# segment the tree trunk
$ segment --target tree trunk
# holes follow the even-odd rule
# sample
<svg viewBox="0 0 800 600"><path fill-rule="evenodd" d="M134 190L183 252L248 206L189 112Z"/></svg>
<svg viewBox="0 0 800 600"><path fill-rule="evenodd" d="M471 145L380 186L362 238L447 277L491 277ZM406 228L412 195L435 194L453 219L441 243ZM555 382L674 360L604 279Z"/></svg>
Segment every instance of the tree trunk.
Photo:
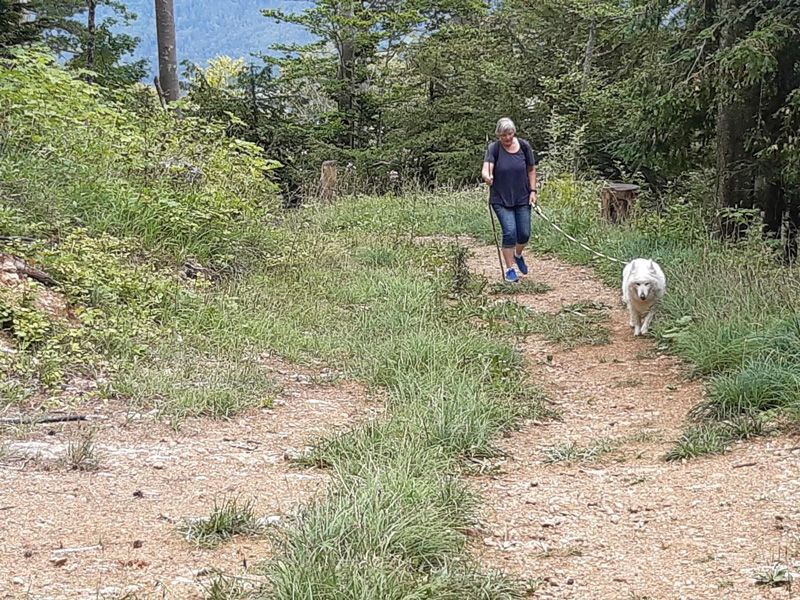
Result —
<svg viewBox="0 0 800 600"><path fill-rule="evenodd" d="M582 86L583 91L587 88L589 79L591 72L593 60L594 50L596 42L597 32L597 22L596 17L592 17L583 63Z"/></svg>
<svg viewBox="0 0 800 600"><path fill-rule="evenodd" d="M337 108L342 117L347 133L344 141L347 147L353 148L355 144L353 107L356 41L356 34L352 25L348 23L342 27L337 47L339 60L337 77L339 81L340 88L337 98ZM353 0L345 0L339 7L340 15L347 20L352 20L354 16Z"/></svg>
<svg viewBox="0 0 800 600"><path fill-rule="evenodd" d="M155 6L157 33L160 84L167 102L175 102L179 97L178 70L175 23L173 0L155 0Z"/></svg>
<svg viewBox="0 0 800 600"><path fill-rule="evenodd" d="M96 59L95 55L96 51L96 16L97 0L88 0L87 34L86 55L86 68L90 70L94 70L96 66Z"/></svg>
<svg viewBox="0 0 800 600"><path fill-rule="evenodd" d="M763 136L769 143L780 138L783 125L783 115L781 108L789 105L792 92L798 87L798 78L796 74L796 66L800 61L800 53L796 43L787 43L778 54L776 74L771 85L766 85L768 100L762 100L764 106L762 110L763 120ZM782 177L782 165L777 151L768 152L760 159L758 183L755 195L755 205L764 211L764 222L772 232L779 232L783 225L784 218L787 214L788 204L791 200L786 184ZM795 221L794 226L799 225Z"/></svg>
<svg viewBox="0 0 800 600"><path fill-rule="evenodd" d="M759 103L759 87L752 85L736 85L740 82L728 81L728 74L720 72L716 126L717 156L717 200L720 207L752 208L754 203L755 167L755 157L747 147L748 137L758 121ZM720 39L720 50L724 51L732 47L756 25L754 16L743 17L742 0L719 0L720 16L723 21ZM721 223L721 231L726 235L736 234L730 223Z"/></svg>

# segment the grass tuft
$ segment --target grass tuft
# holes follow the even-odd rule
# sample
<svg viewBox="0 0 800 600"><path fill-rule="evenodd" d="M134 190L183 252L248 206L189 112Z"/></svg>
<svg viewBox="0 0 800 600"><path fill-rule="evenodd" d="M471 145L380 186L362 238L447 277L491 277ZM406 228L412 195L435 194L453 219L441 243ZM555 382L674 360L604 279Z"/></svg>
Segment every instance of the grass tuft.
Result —
<svg viewBox="0 0 800 600"><path fill-rule="evenodd" d="M232 538L237 535L257 535L261 533L263 528L259 523L254 511L254 503L250 500L243 501L235 497L225 499L220 503L215 501L211 514L207 517L185 521L179 528L187 541L202 547L213 547Z"/></svg>
<svg viewBox="0 0 800 600"><path fill-rule="evenodd" d="M65 465L68 469L82 471L95 471L99 469L100 463L100 459L95 440L96 431L93 429L81 429L76 438L70 440L63 460Z"/></svg>

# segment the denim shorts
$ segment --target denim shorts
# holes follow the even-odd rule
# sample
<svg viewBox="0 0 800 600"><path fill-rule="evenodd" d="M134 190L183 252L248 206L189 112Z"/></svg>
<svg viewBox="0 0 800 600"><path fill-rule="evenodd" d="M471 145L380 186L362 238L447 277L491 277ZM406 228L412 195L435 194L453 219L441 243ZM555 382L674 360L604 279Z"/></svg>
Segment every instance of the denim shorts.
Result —
<svg viewBox="0 0 800 600"><path fill-rule="evenodd" d="M525 244L529 241L531 234L531 207L529 204L513 207L506 207L499 205L493 204L492 208L497 216L501 226L502 232L502 244L503 248L508 248L513 247L518 244Z"/></svg>

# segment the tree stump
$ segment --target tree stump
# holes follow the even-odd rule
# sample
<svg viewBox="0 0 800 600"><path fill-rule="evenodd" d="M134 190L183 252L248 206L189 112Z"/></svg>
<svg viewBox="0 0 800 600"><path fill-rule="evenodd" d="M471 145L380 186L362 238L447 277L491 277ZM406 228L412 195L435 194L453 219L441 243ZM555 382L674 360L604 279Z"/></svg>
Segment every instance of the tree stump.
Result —
<svg viewBox="0 0 800 600"><path fill-rule="evenodd" d="M611 183L603 188L601 197L602 199L602 216L610 222L615 224L623 222L627 217L629 211L634 204L639 190L639 186L633 184L615 183Z"/></svg>
<svg viewBox="0 0 800 600"><path fill-rule="evenodd" d="M322 200L327 201L335 199L337 194L337 162L334 160L329 160L322 163L320 186L320 196Z"/></svg>

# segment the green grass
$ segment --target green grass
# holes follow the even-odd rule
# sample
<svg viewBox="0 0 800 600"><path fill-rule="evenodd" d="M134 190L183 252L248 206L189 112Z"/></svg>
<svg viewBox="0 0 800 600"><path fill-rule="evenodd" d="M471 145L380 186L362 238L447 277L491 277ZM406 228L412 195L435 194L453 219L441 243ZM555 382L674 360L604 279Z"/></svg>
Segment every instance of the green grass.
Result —
<svg viewBox="0 0 800 600"><path fill-rule="evenodd" d="M116 394L139 406L155 406L163 416L167 416L177 423L187 417L205 416L227 418L252 407L267 408L271 406L278 389L258 360L258 353L245 345L217 338L210 342L187 335L184 339L168 338L161 343L150 348L150 356L126 367L118 376L114 389Z"/></svg>
<svg viewBox="0 0 800 600"><path fill-rule="evenodd" d="M541 313L535 314L530 324L531 332L542 336L549 341L560 345L566 349L571 349L581 345L604 345L610 342L610 332L602 323L608 319L608 307L601 304L579 303L564 307L557 314Z"/></svg>
<svg viewBox="0 0 800 600"><path fill-rule="evenodd" d="M545 452L544 462L548 464L552 464L564 462L591 462L599 459L600 457L613 451L617 448L618 444L611 440L600 440L585 446L581 446L576 442L567 442L550 448Z"/></svg>
<svg viewBox="0 0 800 600"><path fill-rule="evenodd" d="M287 220L294 242L281 263L246 281L231 284L228 294L235 302L211 298L201 308L180 314L186 328L202 331L210 341L247 343L301 361L320 358L373 388L387 391L387 413L381 420L317 442L313 452L301 460L330 469L333 477L325 497L304 508L294 524L280 532L279 554L265 569L272 598L350 598L461 597L512 598L521 594L518 583L480 570L465 557L466 530L474 520L476 500L455 476L462 458L496 456L493 440L521 418L541 412L541 394L524 382L520 356L514 351L511 332L476 328L464 316L479 314L486 301L479 286L463 276L463 253L451 244L419 245L413 227L396 222L392 207L396 200L359 198L326 208L308 208ZM436 204L426 203L431 214L418 217L422 225L436 220L439 209L448 212L457 200L443 200ZM364 227L392 233L407 226L406 236L361 238L358 229ZM354 205L358 206L362 219L348 221ZM306 268L294 268L299 260Z"/></svg>
<svg viewBox="0 0 800 600"><path fill-rule="evenodd" d="M212 511L208 517L185 521L179 528L186 540L201 547L214 547L238 535L257 535L261 533L263 528L259 523L254 511L254 502L246 501L233 497L225 499L220 502L215 501Z"/></svg>
<svg viewBox="0 0 800 600"><path fill-rule="evenodd" d="M83 471L95 471L99 469L100 465L100 458L95 439L96 430L87 428L79 430L75 436L69 441L63 461L65 467L72 470Z"/></svg>

